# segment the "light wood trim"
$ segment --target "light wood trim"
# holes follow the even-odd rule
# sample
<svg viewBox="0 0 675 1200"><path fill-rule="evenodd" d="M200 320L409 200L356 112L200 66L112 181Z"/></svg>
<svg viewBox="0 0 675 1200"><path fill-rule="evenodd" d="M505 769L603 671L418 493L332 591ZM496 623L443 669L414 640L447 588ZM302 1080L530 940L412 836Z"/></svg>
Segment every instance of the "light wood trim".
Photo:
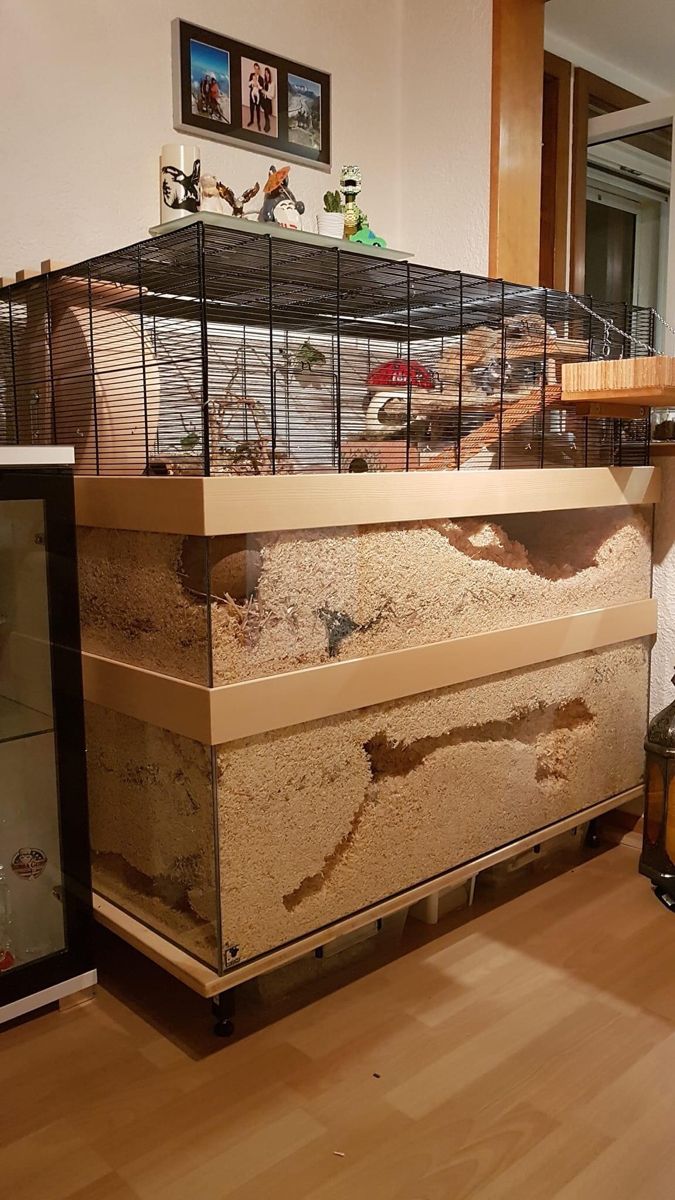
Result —
<svg viewBox="0 0 675 1200"><path fill-rule="evenodd" d="M568 266L567 262L569 203L572 63L545 50L544 57L545 90L546 80L553 81L554 93L552 105L544 103L544 114L542 144L541 229L540 244L540 284L566 291Z"/></svg>
<svg viewBox="0 0 675 1200"><path fill-rule="evenodd" d="M493 0L492 116L491 147L489 274L524 284L538 285L539 280L542 115L544 50L544 0Z"/></svg>
<svg viewBox="0 0 675 1200"><path fill-rule="evenodd" d="M374 524L455 517L650 504L660 499L660 481L656 467L595 468L483 471L428 471L240 477L223 476L206 479L138 478L75 478L77 525L160 532L213 535Z"/></svg>
<svg viewBox="0 0 675 1200"><path fill-rule="evenodd" d="M553 660L635 638L652 635L656 630L656 601L644 600L342 662L335 662L210 689L89 654L82 655L85 699L209 745L217 745L385 702Z"/></svg>
<svg viewBox="0 0 675 1200"><path fill-rule="evenodd" d="M644 399L655 404L666 402L675 394L675 358L665 355L613 360L607 359L577 363L565 363L562 368L562 403L578 399L620 402L633 405Z"/></svg>
<svg viewBox="0 0 675 1200"><path fill-rule="evenodd" d="M93 896L93 910L95 919L103 926L116 934L191 989L206 997L217 994L221 989L219 975L160 935L126 913L94 891Z"/></svg>
<svg viewBox="0 0 675 1200"><path fill-rule="evenodd" d="M206 744L210 743L212 691L207 687L83 652L82 659L83 689L86 701L102 706Z"/></svg>
<svg viewBox="0 0 675 1200"><path fill-rule="evenodd" d="M211 742L220 744L394 700L554 660L656 632L656 602L650 599L631 603L397 651L315 667L213 689Z"/></svg>
<svg viewBox="0 0 675 1200"><path fill-rule="evenodd" d="M204 533L204 479L200 477L186 478L141 477L135 478L75 476L75 493L76 520L78 525L99 527L200 535Z"/></svg>
<svg viewBox="0 0 675 1200"><path fill-rule="evenodd" d="M324 929L317 930L295 941L270 952L259 958L232 968L223 976L205 966L95 892L93 906L96 920L203 997L213 997L246 981L279 968L378 919L382 919L452 886L458 886L481 872L626 803L644 794L640 785L584 808L564 818L449 870L427 881L337 921Z"/></svg>

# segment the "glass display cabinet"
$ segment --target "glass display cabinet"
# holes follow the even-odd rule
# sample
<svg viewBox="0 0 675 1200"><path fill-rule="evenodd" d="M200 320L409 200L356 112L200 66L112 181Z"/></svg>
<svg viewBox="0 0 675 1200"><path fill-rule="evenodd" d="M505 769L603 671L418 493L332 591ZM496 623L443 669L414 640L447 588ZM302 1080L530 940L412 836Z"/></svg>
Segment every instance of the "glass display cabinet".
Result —
<svg viewBox="0 0 675 1200"><path fill-rule="evenodd" d="M76 554L71 450L67 448L0 448L0 1024L51 1002L71 1003L88 995L95 982L89 939L91 909Z"/></svg>

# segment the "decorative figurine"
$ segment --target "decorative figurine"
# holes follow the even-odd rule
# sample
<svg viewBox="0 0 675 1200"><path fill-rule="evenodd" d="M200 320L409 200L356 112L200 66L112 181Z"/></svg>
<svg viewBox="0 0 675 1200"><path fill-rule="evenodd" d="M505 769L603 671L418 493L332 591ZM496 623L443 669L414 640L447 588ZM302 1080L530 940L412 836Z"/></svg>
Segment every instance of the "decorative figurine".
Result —
<svg viewBox="0 0 675 1200"><path fill-rule="evenodd" d="M267 181L264 188L264 198L262 207L258 216L258 220L263 222L267 221L276 223L283 227L300 230L302 228L301 217L305 210L305 206L303 202L296 199L289 187L288 182L290 166L283 166L277 169L271 164Z"/></svg>
<svg viewBox="0 0 675 1200"><path fill-rule="evenodd" d="M201 198L200 211L216 213L222 215L232 215L238 218L257 217L257 213L245 213L245 206L261 190L258 182L237 197L229 186L225 185L213 175L203 175L201 182Z"/></svg>
<svg viewBox="0 0 675 1200"><path fill-rule="evenodd" d="M167 144L162 147L160 162L160 213L161 221L172 221L182 216L198 212L200 205L200 147L181 144Z"/></svg>
<svg viewBox="0 0 675 1200"><path fill-rule="evenodd" d="M344 165L340 177L340 189L344 198L343 210L344 220L344 238L350 238L358 232L361 215L361 211L356 202L356 198L362 190L362 178L360 168L355 165Z"/></svg>
<svg viewBox="0 0 675 1200"><path fill-rule="evenodd" d="M387 244L385 240L377 235L370 229L366 213L361 213L359 227L356 233L352 234L350 240L355 243L382 248L386 248Z"/></svg>
<svg viewBox="0 0 675 1200"><path fill-rule="evenodd" d="M248 216L257 216L257 214L247 214L245 211L246 204L256 196L260 190L260 184L257 182L238 197L235 196L231 188L218 182L217 187L219 196L231 207L233 217L244 218Z"/></svg>
<svg viewBox="0 0 675 1200"><path fill-rule="evenodd" d="M11 861L11 869L19 877L25 879L38 879L43 872L47 864L47 856L41 849L32 847L22 847L16 852Z"/></svg>
<svg viewBox="0 0 675 1200"><path fill-rule="evenodd" d="M201 181L201 192L200 211L215 213L221 215L230 215L230 210L224 198L221 196L220 189L223 185L212 175L203 175Z"/></svg>

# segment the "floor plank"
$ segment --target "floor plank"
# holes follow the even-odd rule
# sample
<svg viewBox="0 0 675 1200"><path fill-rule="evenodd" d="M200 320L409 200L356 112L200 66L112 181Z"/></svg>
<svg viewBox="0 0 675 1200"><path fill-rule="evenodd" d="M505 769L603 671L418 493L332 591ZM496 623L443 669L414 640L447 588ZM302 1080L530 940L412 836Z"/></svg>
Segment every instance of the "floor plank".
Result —
<svg viewBox="0 0 675 1200"><path fill-rule="evenodd" d="M236 1200L610 1200L639 1200L669 1194L675 1161L671 1114L675 1098L675 973L670 969L675 923L637 873L635 851L619 844L602 853L538 863L501 888L480 888L473 911L452 913L434 929L410 921L400 943L382 942L371 957L343 965L333 959L324 978L269 995L250 985L243 994L235 1041L214 1039L207 1005L108 934L100 933L101 986L95 1002L64 1014L53 1010L6 1028L0 1039L0 1119L1 1192L18 1200Z"/></svg>

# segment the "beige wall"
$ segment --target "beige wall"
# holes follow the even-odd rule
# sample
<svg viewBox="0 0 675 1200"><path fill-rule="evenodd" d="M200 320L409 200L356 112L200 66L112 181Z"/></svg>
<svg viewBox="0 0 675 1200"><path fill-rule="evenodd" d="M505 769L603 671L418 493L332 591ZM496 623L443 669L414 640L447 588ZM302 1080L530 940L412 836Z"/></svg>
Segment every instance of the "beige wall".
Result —
<svg viewBox="0 0 675 1200"><path fill-rule="evenodd" d="M345 160L360 163L364 176L363 204L374 227L394 246L413 251L421 261L479 271L486 270L490 100L491 0L279 0L267 0L260 6L221 0L97 0L0 0L0 105L4 115L0 135L0 159L5 177L0 232L0 274L50 258L72 261L141 239L158 218L157 161L161 143L182 139L172 130L171 19L176 15L333 73L333 175L293 165L291 179L295 193L306 201L312 229L323 193ZM274 158L203 140L203 165L240 191L256 178L263 181Z"/></svg>

